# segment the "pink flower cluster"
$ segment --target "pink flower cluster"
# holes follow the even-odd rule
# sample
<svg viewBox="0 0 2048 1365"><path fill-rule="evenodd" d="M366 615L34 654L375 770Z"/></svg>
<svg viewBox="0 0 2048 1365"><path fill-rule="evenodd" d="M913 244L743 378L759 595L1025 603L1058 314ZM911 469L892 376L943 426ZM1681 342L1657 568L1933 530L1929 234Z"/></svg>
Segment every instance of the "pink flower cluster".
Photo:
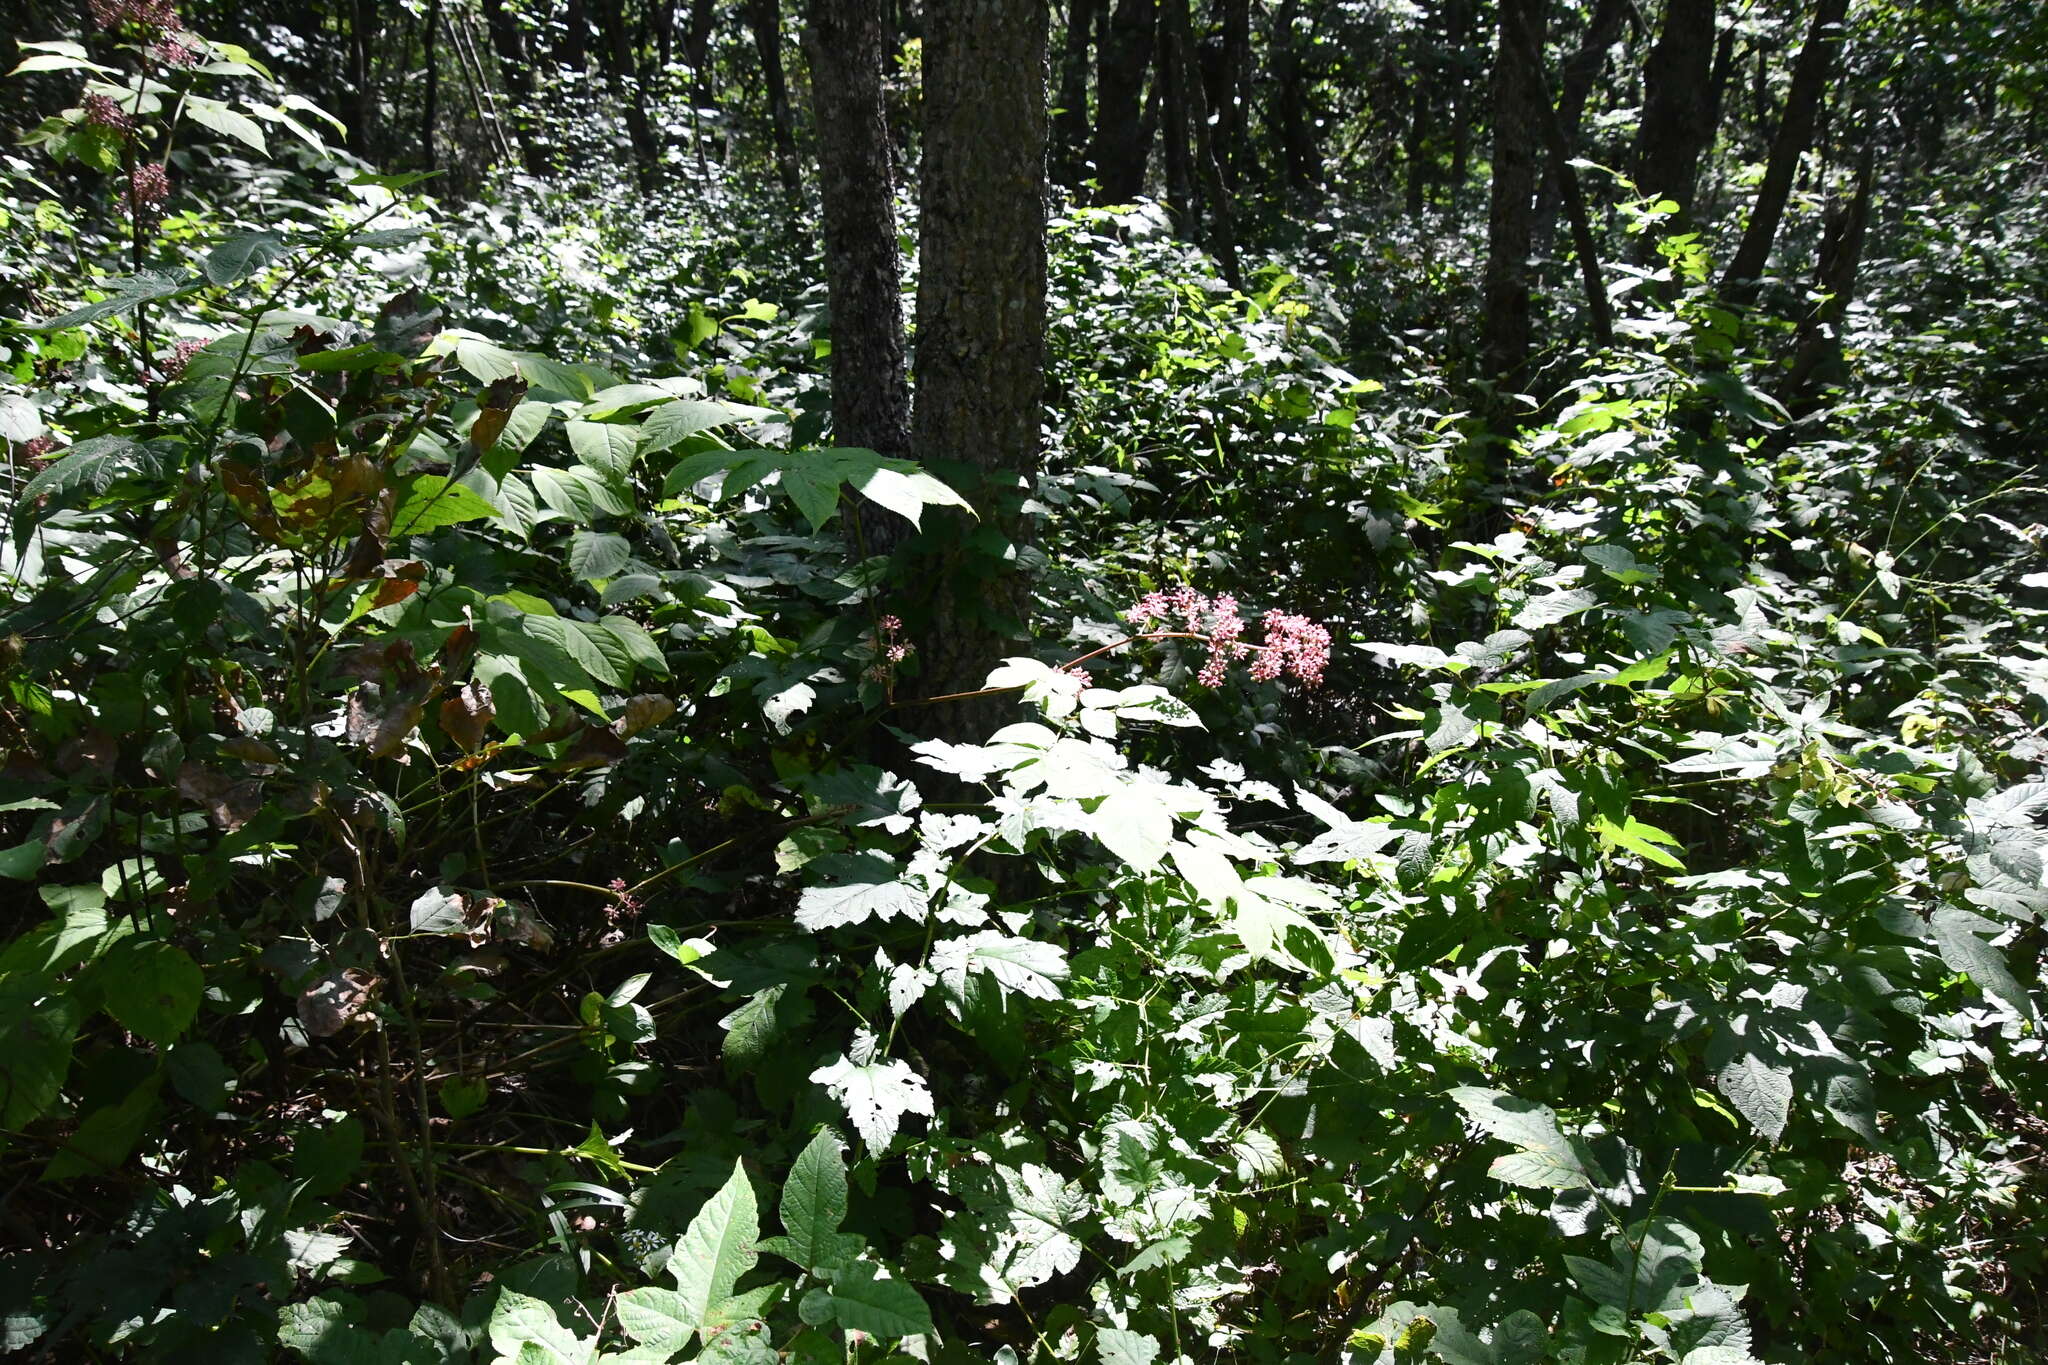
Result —
<svg viewBox="0 0 2048 1365"><path fill-rule="evenodd" d="M892 614L884 614L876 621L880 635L874 640L875 661L866 671L865 676L873 681L887 683L893 676L895 668L914 650L914 646L900 637L904 626L900 618Z"/></svg>
<svg viewBox="0 0 2048 1365"><path fill-rule="evenodd" d="M26 460L39 465L47 462L52 453L59 448L58 438L50 434L46 433L30 439L21 445L21 454Z"/></svg>
<svg viewBox="0 0 2048 1365"><path fill-rule="evenodd" d="M164 380L174 380L181 376L192 357L211 343L211 338L181 340L177 342L172 352L162 363L161 373Z"/></svg>
<svg viewBox="0 0 2048 1365"><path fill-rule="evenodd" d="M134 120L111 98L103 94L91 93L82 97L81 106L86 124L124 134L133 130Z"/></svg>
<svg viewBox="0 0 2048 1365"><path fill-rule="evenodd" d="M96 25L103 30L111 29L125 22L131 22L145 29L155 31L176 31L180 25L171 0L89 0L89 8Z"/></svg>
<svg viewBox="0 0 2048 1365"><path fill-rule="evenodd" d="M1328 630L1303 616L1276 610L1268 611L1263 619L1264 641L1256 645L1244 638L1248 624L1240 613L1240 605L1233 595L1223 593L1211 598L1185 585L1173 589L1148 593L1128 612L1128 618L1141 626L1161 621L1185 634L1202 637L1209 651L1197 678L1204 687L1220 686L1231 661L1251 657L1250 673L1254 680L1269 681L1288 674L1310 688L1318 684L1329 661L1330 639Z"/></svg>
<svg viewBox="0 0 2048 1365"><path fill-rule="evenodd" d="M126 199L131 211L139 215L152 211L169 197L170 185L166 168L162 163L146 163L137 166L131 171L127 188Z"/></svg>
<svg viewBox="0 0 2048 1365"><path fill-rule="evenodd" d="M206 55L204 50L190 34L172 30L151 45L148 50L151 57L165 67L188 68L198 66Z"/></svg>

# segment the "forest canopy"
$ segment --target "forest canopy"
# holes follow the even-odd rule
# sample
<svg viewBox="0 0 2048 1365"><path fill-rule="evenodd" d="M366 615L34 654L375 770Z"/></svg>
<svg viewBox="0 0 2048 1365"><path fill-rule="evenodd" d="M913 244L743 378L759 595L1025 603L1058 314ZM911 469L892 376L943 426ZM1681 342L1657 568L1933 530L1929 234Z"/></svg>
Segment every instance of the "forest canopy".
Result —
<svg viewBox="0 0 2048 1365"><path fill-rule="evenodd" d="M1757 1365L2046 1359L2048 900L2048 9L2026 0L166 0L14 0L0 17L0 1019L0 1354L27 1362L618 1365Z"/></svg>

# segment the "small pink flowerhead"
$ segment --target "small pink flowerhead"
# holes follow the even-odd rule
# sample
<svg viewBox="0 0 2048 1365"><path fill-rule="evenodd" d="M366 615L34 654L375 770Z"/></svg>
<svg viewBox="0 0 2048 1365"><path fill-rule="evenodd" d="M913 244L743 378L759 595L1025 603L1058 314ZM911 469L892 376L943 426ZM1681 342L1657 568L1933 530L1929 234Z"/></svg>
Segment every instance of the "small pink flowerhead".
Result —
<svg viewBox="0 0 2048 1365"><path fill-rule="evenodd" d="M131 171L126 193L126 198L131 211L140 215L153 211L169 197L170 185L166 168L162 163L146 163L138 165Z"/></svg>
<svg viewBox="0 0 2048 1365"><path fill-rule="evenodd" d="M113 99L103 94L89 93L82 98L81 107L87 125L125 134L133 130L134 121Z"/></svg>
<svg viewBox="0 0 2048 1365"><path fill-rule="evenodd" d="M163 361L162 374L166 380L174 380L182 375L193 356L210 344L211 338L181 340L176 344L171 354Z"/></svg>

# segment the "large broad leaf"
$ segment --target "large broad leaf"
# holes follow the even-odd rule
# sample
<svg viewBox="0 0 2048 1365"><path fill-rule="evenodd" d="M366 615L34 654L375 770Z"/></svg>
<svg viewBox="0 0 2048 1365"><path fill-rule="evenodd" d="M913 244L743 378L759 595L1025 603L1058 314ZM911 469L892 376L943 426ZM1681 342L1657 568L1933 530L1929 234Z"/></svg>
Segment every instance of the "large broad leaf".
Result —
<svg viewBox="0 0 2048 1365"><path fill-rule="evenodd" d="M836 1322L843 1328L886 1338L927 1335L935 1331L928 1305L911 1285L899 1279L880 1279L875 1265L859 1261L833 1275L829 1288L821 1287L806 1295L800 1308L806 1321L814 1323Z"/></svg>
<svg viewBox="0 0 2048 1365"><path fill-rule="evenodd" d="M1942 960L1951 970L1967 975L1982 991L2003 1001L2024 1018L2034 1017L2031 998L2012 974L2001 951L1987 940L2000 930L1992 921L1952 907L1935 910L1929 924Z"/></svg>
<svg viewBox="0 0 2048 1365"><path fill-rule="evenodd" d="M796 1159L783 1187L779 1210L786 1234L761 1243L762 1249L783 1257L812 1273L837 1269L850 1265L861 1249L863 1238L839 1232L848 1208L847 1177L840 1136L827 1127L819 1131Z"/></svg>
<svg viewBox="0 0 2048 1365"><path fill-rule="evenodd" d="M260 153L267 153L267 144L261 127L254 119L219 100L188 94L184 100L184 114L195 122L239 141Z"/></svg>
<svg viewBox="0 0 2048 1365"><path fill-rule="evenodd" d="M104 492L119 476L137 470L144 448L126 437L104 436L80 442L29 480L22 490L18 502L27 507L46 495L53 504L63 503L76 491L83 489L92 494Z"/></svg>
<svg viewBox="0 0 2048 1365"><path fill-rule="evenodd" d="M698 1212L675 1247L669 1266L677 1284L679 1314L699 1327L712 1321L712 1309L732 1297L738 1279L752 1269L758 1260L759 1225L756 1199L740 1162L736 1162L728 1182Z"/></svg>
<svg viewBox="0 0 2048 1365"><path fill-rule="evenodd" d="M83 1013L76 1000L66 994L35 999L37 978L23 974L0 985L0 1127L18 1131L36 1119L57 1099L70 1068L75 1036Z"/></svg>
<svg viewBox="0 0 2048 1365"><path fill-rule="evenodd" d="M940 943L932 953L931 966L941 980L957 994L964 994L966 977L971 972L982 973L994 978L1004 991L1047 1001L1060 998L1069 969L1063 952L1053 944L1017 937L992 929Z"/></svg>
<svg viewBox="0 0 2048 1365"><path fill-rule="evenodd" d="M1520 1148L1519 1152L1496 1160L1489 1173L1505 1182L1532 1188L1571 1189L1588 1187L1594 1183L1578 1149L1563 1135L1551 1109L1497 1090L1475 1087L1456 1087L1449 1095L1473 1122L1494 1137Z"/></svg>
<svg viewBox="0 0 2048 1365"><path fill-rule="evenodd" d="M731 498L775 475L784 493L793 500L816 532L836 511L843 486L850 485L881 505L918 524L925 507L945 504L972 511L957 493L910 462L887 458L866 449L835 448L803 451L744 450L704 452L680 461L667 476L666 489L672 496L722 471L725 475L719 497Z"/></svg>
<svg viewBox="0 0 2048 1365"><path fill-rule="evenodd" d="M205 986L204 972L185 951L167 942L130 939L117 946L98 968L106 992L107 1012L131 1032L164 1048L176 1041L195 1018Z"/></svg>
<svg viewBox="0 0 2048 1365"><path fill-rule="evenodd" d="M904 879L894 864L878 856L862 855L820 864L843 879L840 884L807 888L800 897L795 917L799 925L812 931L858 924L874 918L923 919L930 899L919 885Z"/></svg>
<svg viewBox="0 0 2048 1365"><path fill-rule="evenodd" d="M498 1362L514 1362L518 1365L589 1365L597 1356L598 1337L583 1338L572 1330L561 1326L550 1303L508 1289L501 1289L487 1326L489 1341Z"/></svg>
<svg viewBox="0 0 2048 1365"><path fill-rule="evenodd" d="M202 277L185 272L144 271L136 274L98 283L96 287L106 291L106 297L30 328L35 331L52 332L78 327L150 302L173 298L200 288L204 282Z"/></svg>
<svg viewBox="0 0 2048 1365"><path fill-rule="evenodd" d="M880 1152L894 1139L904 1115L910 1113L931 1117L934 1113L933 1101L924 1079L901 1060L889 1059L859 1063L844 1054L837 1062L814 1071L809 1079L826 1087L842 1105L871 1151Z"/></svg>
<svg viewBox="0 0 2048 1365"><path fill-rule="evenodd" d="M737 421L761 419L773 415L772 410L735 403L707 400L677 399L653 408L640 425L640 451L644 456L666 450L689 436Z"/></svg>
<svg viewBox="0 0 2048 1365"><path fill-rule="evenodd" d="M471 488L438 475L418 475L400 481L399 500L392 514L391 534L395 536L425 533L459 523L497 517L497 509Z"/></svg>
<svg viewBox="0 0 2048 1365"><path fill-rule="evenodd" d="M1719 1070L1715 1078L1718 1087L1740 1113L1761 1133L1774 1143L1781 1137L1787 1121L1793 1090L1789 1068L1774 1067L1751 1052L1744 1052Z"/></svg>
<svg viewBox="0 0 2048 1365"><path fill-rule="evenodd" d="M202 262L202 270L208 282L217 286L224 286L253 274L283 257L288 249L283 237L274 231L263 230L244 233L228 239L211 250Z"/></svg>
<svg viewBox="0 0 2048 1365"><path fill-rule="evenodd" d="M630 472L635 457L639 433L637 427L629 423L572 420L564 424L569 443L579 462L612 479L622 478Z"/></svg>

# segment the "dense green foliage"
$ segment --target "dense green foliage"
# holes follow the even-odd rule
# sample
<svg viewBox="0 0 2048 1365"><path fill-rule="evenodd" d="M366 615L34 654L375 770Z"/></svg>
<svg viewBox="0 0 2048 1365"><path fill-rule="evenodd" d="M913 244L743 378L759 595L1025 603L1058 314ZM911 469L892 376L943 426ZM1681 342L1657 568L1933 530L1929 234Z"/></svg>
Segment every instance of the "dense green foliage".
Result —
<svg viewBox="0 0 2048 1365"><path fill-rule="evenodd" d="M1487 233L1474 182L1415 217L1371 171L1398 104L1352 66L1369 39L1409 43L1433 71L1463 60L1403 7L1328 7L1301 61L1330 126L1324 198L1245 168L1239 286L1156 205L1057 204L1049 226L1047 439L1021 548L969 517L950 470L833 444L819 250L773 172L770 140L736 134L691 194L645 189L595 94L567 70L537 177L482 158L443 181L376 170L242 47L162 34L138 0L105 32L29 35L12 98L44 100L0 170L0 431L8 453L0 644L0 1351L43 1360L389 1362L1322 1361L1474 1364L2041 1359L2048 726L2041 385L2048 293L2041 41L1992 6L1862 8L1845 77L1871 107L1946 109L1946 161L1898 167L1839 315L1803 283L1860 171L1818 153L1752 307L1717 284L1766 148L1739 125L1712 151L1714 191L1685 216L1588 162L1616 314L1609 348L1580 337L1578 277L1539 260L1534 361L1516 386L1483 375L1476 338ZM936 737L912 562L932 537L976 537L1029 572L1035 615L988 682L1017 709L976 743ZM1955 84L1891 59L1926 40ZM1592 135L1626 142L1630 110L1599 107ZM1761 49L1799 26L1755 15ZM915 109L914 43L894 95ZM1439 182L1453 149L1418 139Z"/></svg>

